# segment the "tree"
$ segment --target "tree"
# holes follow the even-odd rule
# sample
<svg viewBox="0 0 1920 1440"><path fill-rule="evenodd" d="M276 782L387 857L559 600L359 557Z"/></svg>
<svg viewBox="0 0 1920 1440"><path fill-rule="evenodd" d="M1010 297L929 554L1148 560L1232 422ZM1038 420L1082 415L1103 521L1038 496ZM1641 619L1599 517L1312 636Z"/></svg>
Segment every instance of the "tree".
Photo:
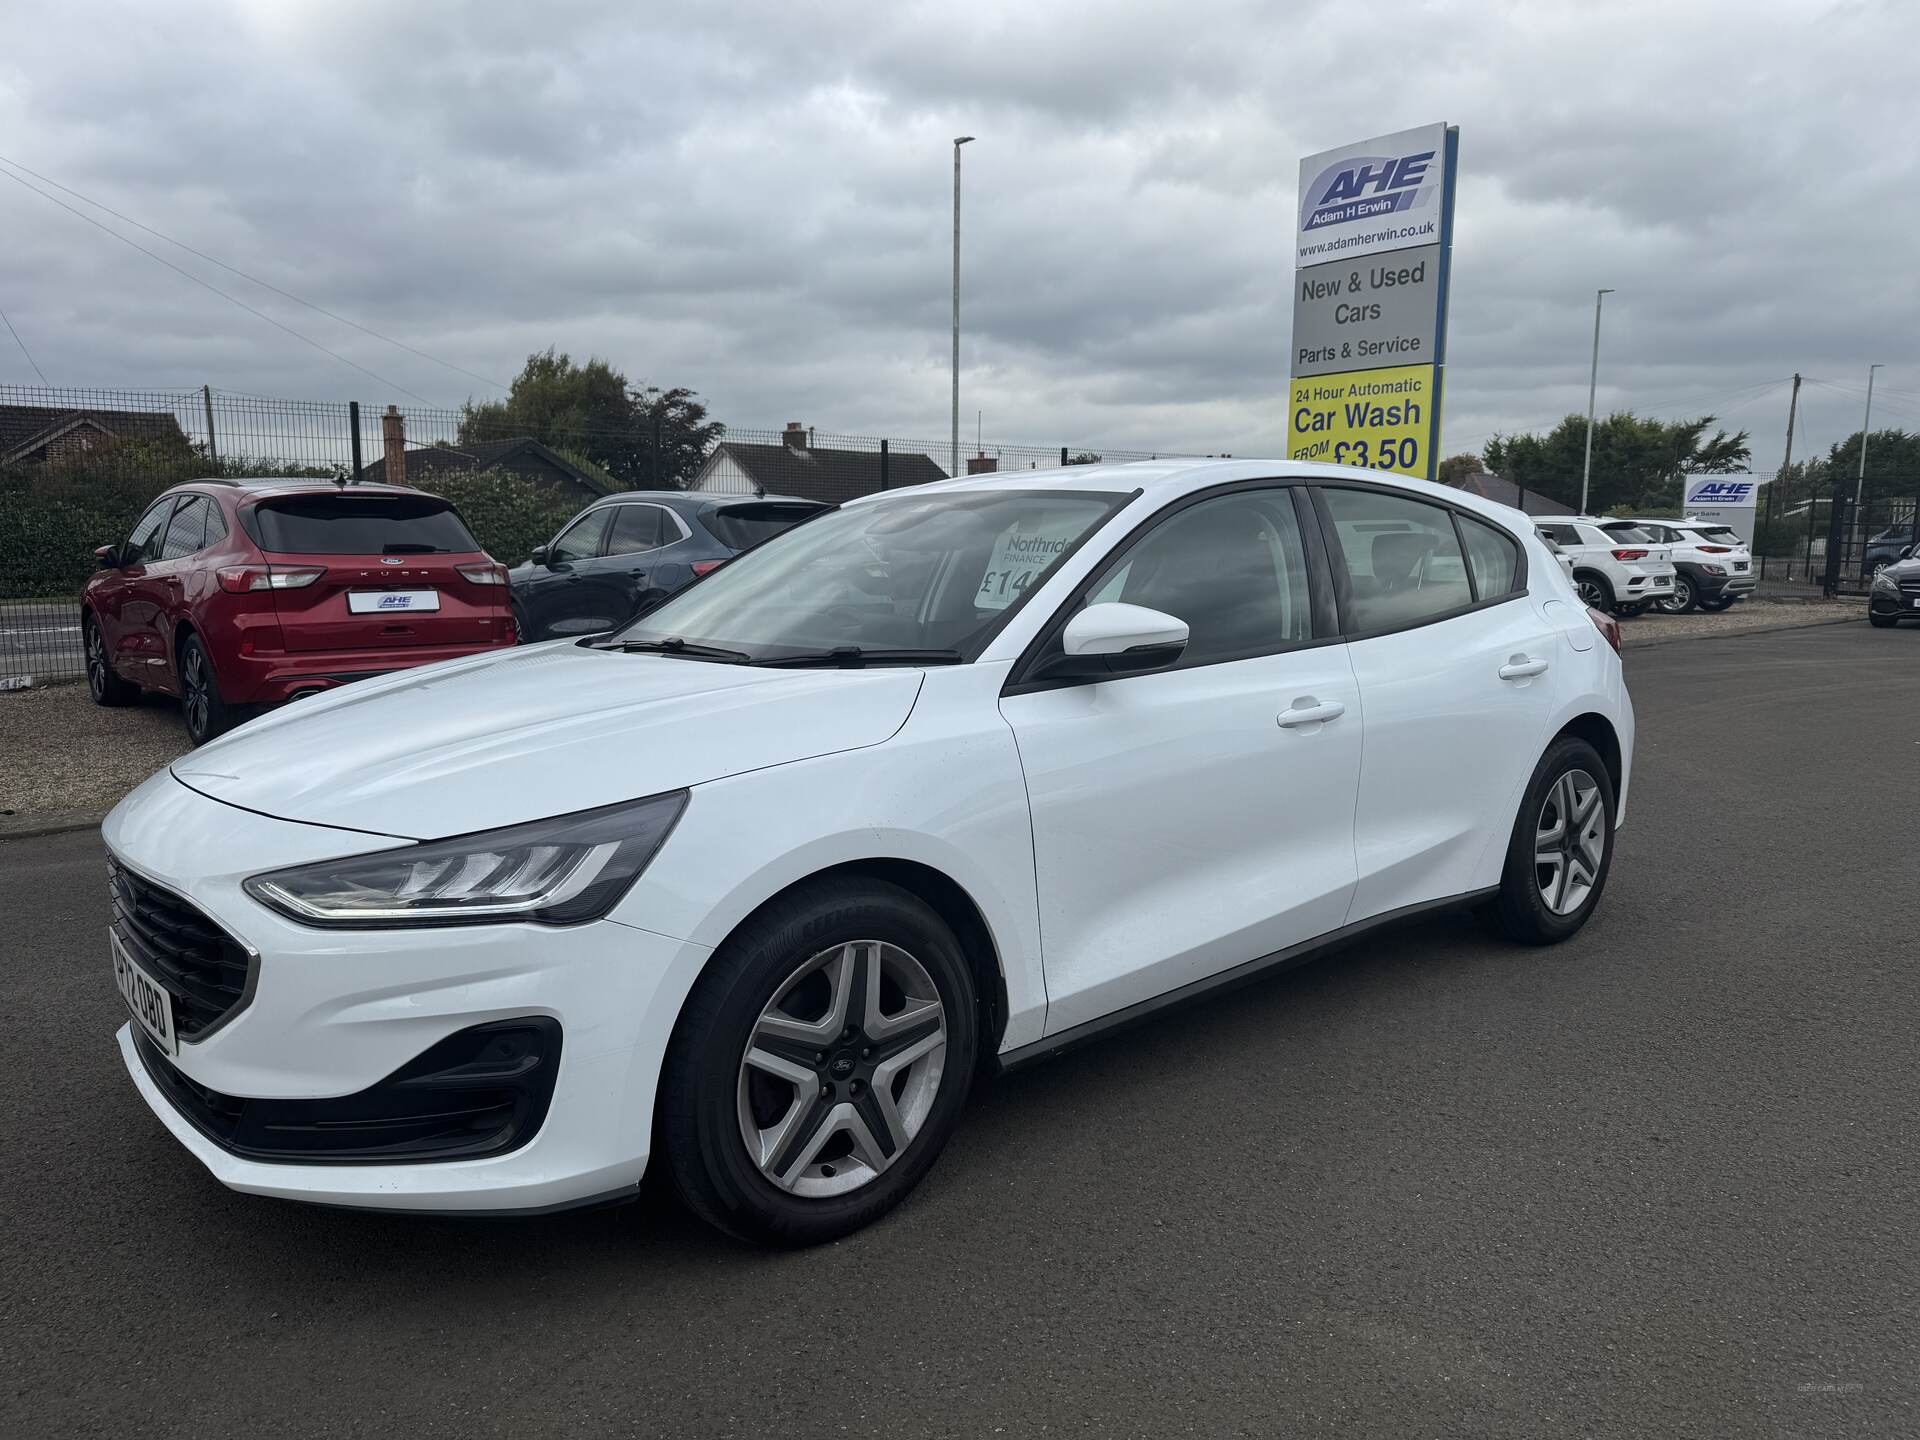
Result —
<svg viewBox="0 0 1920 1440"><path fill-rule="evenodd" d="M1442 460L1438 468L1438 480L1441 484L1457 486L1468 476L1485 473L1486 468L1479 456L1468 452L1455 455Z"/></svg>
<svg viewBox="0 0 1920 1440"><path fill-rule="evenodd" d="M1897 428L1874 432L1868 437L1863 495L1868 499L1905 498L1920 494L1920 435ZM1826 458L1823 495L1830 495L1836 478L1850 501L1860 469L1861 432L1857 431L1832 446Z"/></svg>
<svg viewBox="0 0 1920 1440"><path fill-rule="evenodd" d="M468 402L461 415L460 440L465 443L527 436L592 461L622 486L681 489L690 481L726 427L708 419L705 405L690 389L635 386L606 360L591 356L584 366L552 348L531 355L503 401Z"/></svg>
<svg viewBox="0 0 1920 1440"><path fill-rule="evenodd" d="M1692 473L1729 473L1741 469L1751 459L1747 432L1708 434L1715 417L1668 422L1623 412L1595 421L1588 509L1597 514L1619 507L1671 510L1680 504L1683 476ZM1487 468L1524 487L1570 505L1579 505L1586 432L1586 417L1572 413L1545 435L1496 436L1483 451Z"/></svg>

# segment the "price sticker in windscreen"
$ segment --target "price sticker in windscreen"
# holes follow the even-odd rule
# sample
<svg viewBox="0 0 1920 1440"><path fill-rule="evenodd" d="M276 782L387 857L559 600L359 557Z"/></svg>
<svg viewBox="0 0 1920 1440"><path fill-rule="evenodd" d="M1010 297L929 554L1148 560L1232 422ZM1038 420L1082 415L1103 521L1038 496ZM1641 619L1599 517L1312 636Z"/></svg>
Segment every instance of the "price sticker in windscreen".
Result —
<svg viewBox="0 0 1920 1440"><path fill-rule="evenodd" d="M1047 572L1085 527L1084 517L1039 516L1029 525L1015 525L997 536L976 596L975 608L991 611L1003 610L1019 598L1034 581Z"/></svg>

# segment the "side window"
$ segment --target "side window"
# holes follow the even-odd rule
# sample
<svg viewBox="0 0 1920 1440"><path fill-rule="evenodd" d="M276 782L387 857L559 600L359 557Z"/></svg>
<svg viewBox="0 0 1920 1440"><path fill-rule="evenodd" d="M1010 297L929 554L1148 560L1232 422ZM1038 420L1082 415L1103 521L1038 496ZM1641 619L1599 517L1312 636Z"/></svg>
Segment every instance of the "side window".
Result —
<svg viewBox="0 0 1920 1440"><path fill-rule="evenodd" d="M1350 608L1345 622L1350 633L1365 633L1400 628L1421 622L1472 603L1465 561L1449 510L1383 492L1327 488L1321 492L1334 525L1334 541L1343 556L1350 583Z"/></svg>
<svg viewBox="0 0 1920 1440"><path fill-rule="evenodd" d="M170 560L186 557L203 548L206 523L207 500L200 496L187 496L180 500L167 526L159 559Z"/></svg>
<svg viewBox="0 0 1920 1440"><path fill-rule="evenodd" d="M170 496L158 502L147 511L133 529L123 549L127 564L143 564L158 558L164 535L166 519L174 505L174 498Z"/></svg>
<svg viewBox="0 0 1920 1440"><path fill-rule="evenodd" d="M1519 550L1511 537L1495 527L1462 515L1455 515L1460 532L1464 538L1477 596L1482 601L1514 593L1519 571Z"/></svg>
<svg viewBox="0 0 1920 1440"><path fill-rule="evenodd" d="M1562 547L1575 547L1583 544L1574 525L1561 525L1545 525L1537 527L1547 536Z"/></svg>
<svg viewBox="0 0 1920 1440"><path fill-rule="evenodd" d="M229 532L222 510L217 503L209 501L207 508L207 521L205 538L203 548L211 546L226 538Z"/></svg>
<svg viewBox="0 0 1920 1440"><path fill-rule="evenodd" d="M1130 547L1088 592L1086 604L1117 601L1161 611L1187 622L1191 637L1179 664L1184 667L1255 656L1313 638L1306 554L1289 489L1234 491L1200 502L1171 516Z"/></svg>
<svg viewBox="0 0 1920 1440"><path fill-rule="evenodd" d="M608 527L612 512L610 508L589 512L564 531L552 546L549 558L554 561L576 561L595 557L600 553L602 540Z"/></svg>
<svg viewBox="0 0 1920 1440"><path fill-rule="evenodd" d="M619 555L651 550L667 542L663 537L672 538L677 532L658 506L631 504L615 508L610 537L606 550L607 555Z"/></svg>

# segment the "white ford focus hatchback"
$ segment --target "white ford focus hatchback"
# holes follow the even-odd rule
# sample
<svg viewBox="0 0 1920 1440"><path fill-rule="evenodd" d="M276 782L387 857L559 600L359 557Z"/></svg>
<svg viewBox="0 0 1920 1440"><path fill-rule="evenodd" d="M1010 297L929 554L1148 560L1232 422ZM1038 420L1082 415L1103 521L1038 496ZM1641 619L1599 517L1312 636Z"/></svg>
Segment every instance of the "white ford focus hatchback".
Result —
<svg viewBox="0 0 1920 1440"><path fill-rule="evenodd" d="M1293 462L1142 463L957 480L850 502L747 552L621 632L462 659L356 684L248 724L147 780L109 815L113 974L133 1013L117 1040L134 1082L159 1119L227 1186L264 1195L401 1210L535 1212L629 1196L656 1157L696 1212L744 1237L799 1244L840 1235L884 1213L925 1175L958 1122L972 1082L1412 915L1470 905L1515 941L1558 942L1582 927L1602 894L1627 790L1634 724L1617 654L1523 515L1460 492L1369 472Z"/></svg>

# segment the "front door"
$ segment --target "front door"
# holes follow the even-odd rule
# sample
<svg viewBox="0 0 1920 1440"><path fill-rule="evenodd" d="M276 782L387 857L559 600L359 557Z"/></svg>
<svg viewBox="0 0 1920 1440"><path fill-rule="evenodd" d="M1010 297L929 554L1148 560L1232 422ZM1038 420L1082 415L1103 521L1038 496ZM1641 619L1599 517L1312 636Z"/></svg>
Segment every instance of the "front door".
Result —
<svg viewBox="0 0 1920 1440"><path fill-rule="evenodd" d="M1542 752L1560 678L1561 632L1545 603L1528 594L1519 546L1504 531L1467 515L1386 490L1328 487L1320 490L1335 567L1343 567L1343 621L1367 722L1354 830L1359 880L1349 919L1358 921L1497 884L1522 790Z"/></svg>
<svg viewBox="0 0 1920 1440"><path fill-rule="evenodd" d="M1362 748L1359 694L1344 647L1318 627L1301 521L1289 486L1239 487L1182 504L1114 556L1070 608L1113 599L1162 611L1187 622L1191 635L1180 661L1166 670L1091 682L1010 686L1001 708L1017 739L1030 799L1050 1034L1055 1034L1334 930L1344 921L1356 877L1351 824Z"/></svg>
<svg viewBox="0 0 1920 1440"><path fill-rule="evenodd" d="M139 520L120 549L120 563L108 580L93 591L97 616L111 666L121 677L145 685L157 684L159 677L153 671L153 617L162 589L148 573L161 554L168 519L176 500L171 494L154 503Z"/></svg>
<svg viewBox="0 0 1920 1440"><path fill-rule="evenodd" d="M579 636L610 628L621 618L619 591L609 575L599 572L614 511L604 506L581 515L552 543L544 566L534 566L532 577L515 591L522 604L531 634L528 639L543 640Z"/></svg>

